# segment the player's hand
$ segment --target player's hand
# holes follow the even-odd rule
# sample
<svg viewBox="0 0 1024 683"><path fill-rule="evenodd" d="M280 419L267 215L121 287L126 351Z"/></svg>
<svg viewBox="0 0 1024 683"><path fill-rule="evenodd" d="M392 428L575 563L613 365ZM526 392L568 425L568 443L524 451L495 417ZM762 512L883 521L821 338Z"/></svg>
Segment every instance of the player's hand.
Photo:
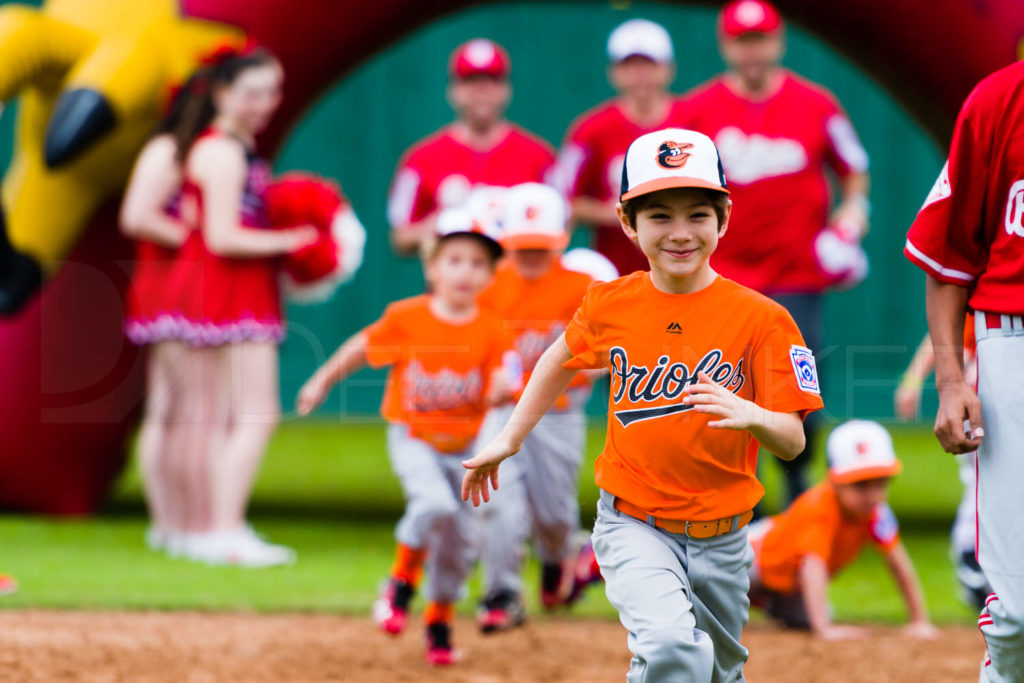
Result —
<svg viewBox="0 0 1024 683"><path fill-rule="evenodd" d="M939 404L934 431L945 452L955 454L965 453L977 450L981 443L984 433L980 401L977 395L965 381L938 386Z"/></svg>
<svg viewBox="0 0 1024 683"><path fill-rule="evenodd" d="M490 499L490 488L498 490L498 471L500 463L505 459L515 454L520 449L504 442L500 435L489 443L471 459L462 462L463 467L468 470L464 476L461 493L463 501L472 500L473 506L479 506L482 501L487 503Z"/></svg>
<svg viewBox="0 0 1024 683"><path fill-rule="evenodd" d="M829 226L833 227L845 241L856 244L860 242L868 232L868 217L863 200L843 201L831 215L828 222Z"/></svg>
<svg viewBox="0 0 1024 683"><path fill-rule="evenodd" d="M687 387L684 391L683 403L693 406L694 411L717 416L723 419L708 422L708 427L738 430L745 430L756 424L764 422L764 409L752 402L741 398L731 391L716 383L704 372L697 373L698 383Z"/></svg>
<svg viewBox="0 0 1024 683"><path fill-rule="evenodd" d="M318 406L323 402L326 397L329 388L326 382L322 380L319 376L313 375L301 388L298 394L296 405L296 409L299 416L304 416L308 415Z"/></svg>
<svg viewBox="0 0 1024 683"><path fill-rule="evenodd" d="M847 625L831 624L820 631L817 635L824 640L829 641L837 641L865 639L870 636L870 631L862 627Z"/></svg>
<svg viewBox="0 0 1024 683"><path fill-rule="evenodd" d="M932 640L937 639L940 635L940 631L928 621L919 621L917 622L911 622L904 626L902 630L902 634L915 639Z"/></svg>
<svg viewBox="0 0 1024 683"><path fill-rule="evenodd" d="M917 418L920 412L921 396L921 392L920 387L907 382L901 382L894 395L894 406L896 415L902 420L909 421Z"/></svg>

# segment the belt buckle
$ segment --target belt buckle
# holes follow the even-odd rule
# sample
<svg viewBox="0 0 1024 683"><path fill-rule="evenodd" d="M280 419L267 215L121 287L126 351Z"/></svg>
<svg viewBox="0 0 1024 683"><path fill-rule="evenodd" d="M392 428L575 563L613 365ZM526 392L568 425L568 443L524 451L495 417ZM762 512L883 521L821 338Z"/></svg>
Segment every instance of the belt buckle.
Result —
<svg viewBox="0 0 1024 683"><path fill-rule="evenodd" d="M687 520L684 525L684 529L683 533L688 537L692 537L690 535L690 528L692 524L692 521Z"/></svg>

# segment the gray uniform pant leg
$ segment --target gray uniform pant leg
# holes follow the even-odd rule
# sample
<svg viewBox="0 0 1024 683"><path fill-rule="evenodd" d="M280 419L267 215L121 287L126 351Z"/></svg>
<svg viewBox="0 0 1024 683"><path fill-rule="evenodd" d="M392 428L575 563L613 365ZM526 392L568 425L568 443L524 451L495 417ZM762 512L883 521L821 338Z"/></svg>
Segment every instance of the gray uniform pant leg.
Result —
<svg viewBox="0 0 1024 683"><path fill-rule="evenodd" d="M401 424L391 424L387 431L388 451L393 470L400 482L406 502L404 512L397 525L395 535L397 541L412 548L420 549L427 547L431 531L437 526L450 523L461 507L459 496L453 493L446 473L439 458L452 456L440 456L437 451L425 442L410 435L408 427Z"/></svg>
<svg viewBox="0 0 1024 683"><path fill-rule="evenodd" d="M633 654L627 683L731 683L744 680L742 670L749 652L740 644L741 632L749 617L748 572L753 556L745 529L708 539L698 540L668 533L614 510L612 496L602 491L593 536L594 549L605 581L607 598L619 612L621 622L629 633L628 646Z"/></svg>
<svg viewBox="0 0 1024 683"><path fill-rule="evenodd" d="M980 617L979 623L986 642L990 663L982 667L981 680L996 683L1024 681L1024 540L1024 500L1019 487L1024 479L1024 420L1021 413L1024 400L1024 330L1015 336L1002 336L983 329L978 325L979 389L985 432L978 454L977 500L979 537L978 560L994 591Z"/></svg>
<svg viewBox="0 0 1024 683"><path fill-rule="evenodd" d="M559 563L575 551L575 536L580 527L579 518L578 484L584 449L586 425L580 402L574 395L573 407L563 412L550 412L544 416L525 441L522 453L525 486L531 524L538 556L542 563Z"/></svg>
<svg viewBox="0 0 1024 683"><path fill-rule="evenodd" d="M461 501L461 484L465 470L460 463L473 455L467 451L461 454L437 454L439 465L446 479L447 490L452 496L457 508L455 514L440 521L431 531L425 567L426 571L425 592L427 599L443 603L454 603L461 599L464 585L476 558L479 533L476 516L472 514L472 503Z"/></svg>

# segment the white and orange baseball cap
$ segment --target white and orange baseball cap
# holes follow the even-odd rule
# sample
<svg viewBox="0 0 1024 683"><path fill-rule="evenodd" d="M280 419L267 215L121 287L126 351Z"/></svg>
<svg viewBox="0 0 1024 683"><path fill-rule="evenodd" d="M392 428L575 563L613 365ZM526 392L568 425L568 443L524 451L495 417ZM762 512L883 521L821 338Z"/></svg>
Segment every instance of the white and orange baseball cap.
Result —
<svg viewBox="0 0 1024 683"><path fill-rule="evenodd" d="M896 456L892 440L887 430L877 422L864 420L850 420L834 428L827 439L826 448L829 464L829 477L832 482L842 484L893 476L899 473L902 467Z"/></svg>
<svg viewBox="0 0 1024 683"><path fill-rule="evenodd" d="M501 243L507 249L533 249L562 250L568 245L569 237L567 230L568 209L566 201L562 194L550 186L540 183L531 182L514 186L505 192L501 224L502 230Z"/></svg>
<svg viewBox="0 0 1024 683"><path fill-rule="evenodd" d="M473 235L484 241L496 258L500 258L504 250L501 244L500 214L502 209L505 188L482 186L473 190L465 202L456 206L444 208L438 215L435 226L435 235L439 240L461 234Z"/></svg>
<svg viewBox="0 0 1024 683"><path fill-rule="evenodd" d="M620 277L615 264L602 254L589 248L577 247L564 253L561 259L561 263L564 268L589 275L593 280L601 282L609 282Z"/></svg>
<svg viewBox="0 0 1024 683"><path fill-rule="evenodd" d="M464 43L455 49L450 58L449 67L450 74L453 78L464 79L473 76L482 75L504 80L509 76L510 68L510 58L505 49L493 41L482 38L477 38Z"/></svg>
<svg viewBox="0 0 1024 683"><path fill-rule="evenodd" d="M641 195L672 188L703 188L729 194L724 172L717 148L710 138L699 132L677 128L669 128L640 136L630 145L624 158L620 196L621 202Z"/></svg>
<svg viewBox="0 0 1024 683"><path fill-rule="evenodd" d="M726 37L735 38L748 33L758 33L773 34L782 28L783 24L781 15L773 5L763 0L734 0L724 6L719 16L718 25L720 33Z"/></svg>
<svg viewBox="0 0 1024 683"><path fill-rule="evenodd" d="M655 22L644 19L632 19L621 24L613 30L609 36L607 47L609 60L613 63L619 63L632 56L640 56L645 57L657 63L672 63L674 59L674 51L670 35L665 28Z"/></svg>

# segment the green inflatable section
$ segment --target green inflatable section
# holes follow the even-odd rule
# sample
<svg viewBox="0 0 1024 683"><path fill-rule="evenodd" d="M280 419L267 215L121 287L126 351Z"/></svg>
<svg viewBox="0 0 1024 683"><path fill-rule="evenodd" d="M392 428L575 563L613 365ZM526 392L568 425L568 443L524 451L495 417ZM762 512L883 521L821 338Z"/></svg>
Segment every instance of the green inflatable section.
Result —
<svg viewBox="0 0 1024 683"><path fill-rule="evenodd" d="M365 262L355 280L340 288L334 299L322 305L289 307L290 333L281 356L282 398L288 411L303 379L347 337L375 319L390 301L422 292L422 273L417 261L393 257L388 241L386 194L396 163L408 146L453 118L445 98L447 57L456 44L473 37L490 37L508 48L513 63L511 119L557 145L574 117L613 94L605 76L605 41L610 30L626 19L643 16L663 24L673 36L679 69L673 90L683 92L723 69L715 46L715 12L709 8L633 3L623 10L604 4L556 2L491 4L443 18L380 53L333 87L293 132L277 160L277 170L308 169L339 180L369 233ZM786 66L833 91L847 110L871 157L873 227L865 243L872 264L869 278L854 290L829 295L825 317L827 349L819 355L827 417L884 419L892 417L892 395L898 376L926 329L923 307L923 276L901 254L906 230L940 169L943 154L885 91L825 44L797 26L789 26ZM383 373L364 370L335 391L319 414L326 418L341 416L358 420L375 413L382 392ZM591 412L604 412L603 398L591 402ZM573 244L586 245L586 232L576 234Z"/></svg>

